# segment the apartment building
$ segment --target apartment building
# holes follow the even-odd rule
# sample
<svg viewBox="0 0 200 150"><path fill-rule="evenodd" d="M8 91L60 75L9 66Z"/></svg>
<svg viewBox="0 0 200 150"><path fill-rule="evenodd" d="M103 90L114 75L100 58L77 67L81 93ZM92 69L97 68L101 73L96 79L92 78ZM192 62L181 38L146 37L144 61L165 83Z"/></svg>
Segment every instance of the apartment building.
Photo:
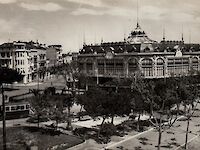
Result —
<svg viewBox="0 0 200 150"><path fill-rule="evenodd" d="M46 51L47 47L45 44L41 44L37 42L33 42L33 41L28 42L14 41L15 42L8 43L4 43L0 45L0 66L7 67L11 68L16 70L24 76L23 81L23 83L26 83L31 82L39 77L40 79L44 79L45 74L38 74L38 71L46 68L47 66L46 55Z"/></svg>

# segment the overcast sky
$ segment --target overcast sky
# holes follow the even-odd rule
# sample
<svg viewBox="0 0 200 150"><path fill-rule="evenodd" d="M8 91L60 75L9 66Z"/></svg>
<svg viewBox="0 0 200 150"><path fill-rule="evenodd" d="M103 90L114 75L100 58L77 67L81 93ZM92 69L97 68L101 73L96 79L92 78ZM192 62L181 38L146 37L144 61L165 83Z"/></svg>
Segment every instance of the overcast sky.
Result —
<svg viewBox="0 0 200 150"><path fill-rule="evenodd" d="M126 36L136 27L137 9L137 0L0 0L0 43L16 40L21 40L25 41L30 40L42 42L48 44L62 44L65 52L76 51L82 46L84 34L87 44L94 43L100 43L102 37L104 42L118 41L122 41L125 34ZM181 40L182 27L183 29L185 42L189 42L190 33L191 31L191 41L195 43L200 43L200 0L139 0L139 21L141 26L146 32L151 39L159 41L162 39L163 28L165 28L166 35L166 39L173 40Z"/></svg>

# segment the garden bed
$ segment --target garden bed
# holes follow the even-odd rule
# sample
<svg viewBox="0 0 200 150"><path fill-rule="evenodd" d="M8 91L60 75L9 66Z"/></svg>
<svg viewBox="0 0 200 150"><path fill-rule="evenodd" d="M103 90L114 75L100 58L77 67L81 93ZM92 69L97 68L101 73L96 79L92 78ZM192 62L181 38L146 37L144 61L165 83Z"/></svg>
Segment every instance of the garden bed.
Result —
<svg viewBox="0 0 200 150"><path fill-rule="evenodd" d="M132 131L136 131L137 129L137 121L131 120L127 120L120 124L115 126L109 123L104 124L104 125L99 135L99 139L98 136L98 129L96 128L85 128L87 127L82 128L78 128L73 131L74 135L80 136L81 137L85 139L93 139L98 143L102 143L106 144L106 143L110 142L111 135L112 136L117 136L122 137L126 135L130 132ZM142 120L141 119L140 124L139 132L142 132L148 129L151 125L151 123L147 120Z"/></svg>
<svg viewBox="0 0 200 150"><path fill-rule="evenodd" d="M49 149L56 146L57 145L63 145L62 147L60 146L56 149L63 150L64 150L70 147L74 146L83 142L83 141L81 138L74 136L64 134L59 131L48 129L33 127L13 127L11 128L7 128L7 144L8 150L14 150L12 149L19 150L26 150L30 148L32 146L37 146L39 150ZM2 145L2 136L0 139L0 145ZM2 135L2 130L0 130L0 135Z"/></svg>

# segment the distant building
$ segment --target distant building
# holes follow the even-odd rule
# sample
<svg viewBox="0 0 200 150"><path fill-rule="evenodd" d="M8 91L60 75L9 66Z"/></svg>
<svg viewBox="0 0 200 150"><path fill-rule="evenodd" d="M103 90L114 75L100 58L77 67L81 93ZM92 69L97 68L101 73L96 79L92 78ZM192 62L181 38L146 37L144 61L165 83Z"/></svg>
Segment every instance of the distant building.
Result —
<svg viewBox="0 0 200 150"><path fill-rule="evenodd" d="M60 45L49 45L46 52L46 57L48 61L48 65L50 66L54 66L62 63L62 46Z"/></svg>
<svg viewBox="0 0 200 150"><path fill-rule="evenodd" d="M77 61L78 57L78 53L77 52L73 52L72 55L72 61Z"/></svg>
<svg viewBox="0 0 200 150"><path fill-rule="evenodd" d="M72 54L70 53L66 53L68 54L62 54L63 63L66 63L64 64L69 63L72 61Z"/></svg>
<svg viewBox="0 0 200 150"><path fill-rule="evenodd" d="M200 71L200 44L184 44L183 38L179 41L166 41L164 36L162 41L158 42L150 39L137 23L136 27L124 41L118 42L103 43L92 45L86 45L84 44L77 57L78 62L79 66L79 70L86 75L94 79L97 78L101 81L101 79L124 78L132 78L137 72L141 72L141 75L147 78L162 78L174 76L187 76L191 72L195 72Z"/></svg>
<svg viewBox="0 0 200 150"><path fill-rule="evenodd" d="M11 68L16 70L23 75L24 75L23 82L24 83L32 82L34 80L39 78L40 79L44 79L46 75L45 73L41 73L40 70L44 70L48 67L47 54L47 49L50 49L45 44L41 44L37 42L30 41L30 42L15 41L8 43L4 43L0 45L0 64L1 68L3 66ZM60 59L60 55L57 55L55 59Z"/></svg>

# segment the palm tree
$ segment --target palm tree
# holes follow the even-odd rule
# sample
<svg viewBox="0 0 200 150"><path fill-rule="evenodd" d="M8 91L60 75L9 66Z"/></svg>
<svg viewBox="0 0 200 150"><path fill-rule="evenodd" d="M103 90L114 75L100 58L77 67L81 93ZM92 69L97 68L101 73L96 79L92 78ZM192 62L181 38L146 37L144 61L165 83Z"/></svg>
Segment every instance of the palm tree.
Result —
<svg viewBox="0 0 200 150"><path fill-rule="evenodd" d="M67 128L72 128L70 127L71 125L71 108L73 105L75 101L76 97L76 83L79 76L80 75L79 72L77 65L77 63L75 62L70 62L72 63L63 64L57 68L59 69L57 73L62 76L65 81L66 86L68 89L68 91L71 91L70 96L69 95L65 101L67 106L68 112L68 120L67 118L68 123Z"/></svg>

